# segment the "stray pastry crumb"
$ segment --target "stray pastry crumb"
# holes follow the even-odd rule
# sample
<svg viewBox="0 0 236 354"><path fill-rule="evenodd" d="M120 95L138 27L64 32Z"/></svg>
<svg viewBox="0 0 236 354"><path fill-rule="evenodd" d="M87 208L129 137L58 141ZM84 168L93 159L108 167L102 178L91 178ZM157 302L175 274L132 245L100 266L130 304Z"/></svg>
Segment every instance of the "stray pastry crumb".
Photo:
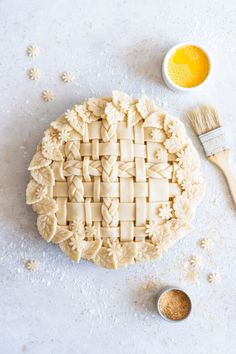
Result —
<svg viewBox="0 0 236 354"><path fill-rule="evenodd" d="M208 249L212 247L213 243L211 239L207 238L202 238L204 239L200 239L198 243L199 245L202 249Z"/></svg>
<svg viewBox="0 0 236 354"><path fill-rule="evenodd" d="M32 272L34 272L38 270L39 266L39 262L35 260L27 260L25 263L25 265L26 269Z"/></svg>
<svg viewBox="0 0 236 354"><path fill-rule="evenodd" d="M63 72L61 75L61 80L66 83L70 83L70 82L74 81L74 75L72 73L68 72Z"/></svg>
<svg viewBox="0 0 236 354"><path fill-rule="evenodd" d="M212 203L215 205L218 205L219 200L216 196L216 199L215 197Z"/></svg>
<svg viewBox="0 0 236 354"><path fill-rule="evenodd" d="M40 77L40 73L39 69L35 68L31 68L28 72L28 76L30 80L35 80L35 81L39 79Z"/></svg>
<svg viewBox="0 0 236 354"><path fill-rule="evenodd" d="M219 283L220 279L220 277L219 273L209 273L207 277L209 283L214 284L215 284Z"/></svg>
<svg viewBox="0 0 236 354"><path fill-rule="evenodd" d="M45 102L49 102L53 101L54 97L54 93L52 91L48 90L44 90L42 93L42 98Z"/></svg>
<svg viewBox="0 0 236 354"><path fill-rule="evenodd" d="M27 346L24 344L23 343L21 350L22 352L26 352L27 350Z"/></svg>
<svg viewBox="0 0 236 354"><path fill-rule="evenodd" d="M32 58L38 56L39 54L39 47L35 45L31 45L29 46L28 46L26 51L28 56Z"/></svg>
<svg viewBox="0 0 236 354"><path fill-rule="evenodd" d="M185 281L186 281L190 283L196 283L198 280L198 271L194 268L190 270L186 273L185 277Z"/></svg>
<svg viewBox="0 0 236 354"><path fill-rule="evenodd" d="M161 313L166 317L172 320L179 320L183 319L189 314L191 305L188 296L183 292L179 290L170 290L162 295L160 298L159 303L159 308Z"/></svg>

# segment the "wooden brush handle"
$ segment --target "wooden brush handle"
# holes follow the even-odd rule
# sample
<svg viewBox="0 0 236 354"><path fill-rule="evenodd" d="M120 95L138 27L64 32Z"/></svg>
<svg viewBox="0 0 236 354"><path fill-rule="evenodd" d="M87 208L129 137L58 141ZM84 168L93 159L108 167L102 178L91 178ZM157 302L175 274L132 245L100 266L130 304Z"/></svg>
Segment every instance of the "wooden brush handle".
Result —
<svg viewBox="0 0 236 354"><path fill-rule="evenodd" d="M232 196L235 206L236 208L236 180L233 175L230 168L229 160L229 156L230 150L225 150L209 157L210 162L211 161L221 169L226 179Z"/></svg>

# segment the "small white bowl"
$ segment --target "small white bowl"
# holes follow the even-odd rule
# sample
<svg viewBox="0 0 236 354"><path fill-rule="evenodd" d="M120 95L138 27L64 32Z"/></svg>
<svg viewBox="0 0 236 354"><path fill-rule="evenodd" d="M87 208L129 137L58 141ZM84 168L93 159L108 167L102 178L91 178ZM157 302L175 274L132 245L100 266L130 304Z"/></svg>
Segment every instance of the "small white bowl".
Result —
<svg viewBox="0 0 236 354"><path fill-rule="evenodd" d="M208 81L211 75L212 69L212 62L209 55L203 47L195 43L190 43L186 42L188 43L180 43L172 47L166 54L163 60L162 67L162 73L163 79L166 84L170 89L174 91L185 92L192 92L198 90L198 89L203 87ZM207 76L203 82L196 86L189 88L182 87L178 85L175 84L171 79L168 74L168 63L170 58L178 48L179 48L184 46L195 46L202 50L205 54L207 57L209 61L209 71Z"/></svg>
<svg viewBox="0 0 236 354"><path fill-rule="evenodd" d="M192 302L190 296L182 289L178 287L172 286L167 286L160 291L157 297L157 302L156 302L159 315L165 320L171 322L180 322L186 319L190 316L192 309ZM177 290L185 294L189 301L189 305L190 305L188 314L184 317L180 319L176 320L173 320L165 316L163 312L161 311L160 306L160 300L162 296L163 296L171 290Z"/></svg>

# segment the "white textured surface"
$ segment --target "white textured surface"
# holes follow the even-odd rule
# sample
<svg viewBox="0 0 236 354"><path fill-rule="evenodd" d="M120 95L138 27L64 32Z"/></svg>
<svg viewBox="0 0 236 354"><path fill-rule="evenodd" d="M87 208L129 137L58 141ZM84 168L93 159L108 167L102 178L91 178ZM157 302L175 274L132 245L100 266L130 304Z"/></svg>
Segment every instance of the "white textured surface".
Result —
<svg viewBox="0 0 236 354"><path fill-rule="evenodd" d="M144 0L118 1L20 0L1 0L0 5L0 81L1 137L0 141L1 161L1 179L0 298L0 353L13 354L24 352L32 354L145 353L235 354L236 306L235 262L236 234L235 212L222 176L219 171L205 159L199 143L187 123L187 128L201 156L203 173L207 187L206 196L198 211L195 221L195 232L180 242L160 262L140 264L116 271L100 269L89 263L72 264L55 246L46 244L38 235L35 226L35 216L29 207L24 206L26 184L28 179L27 167L37 144L49 122L73 104L90 96L109 95L112 89L120 89L135 96L143 92L157 100L158 104L173 113L183 117L184 112L195 104L205 102L215 104L220 111L226 130L227 141L234 151L234 167L236 162L236 135L235 110L236 84L235 66L236 44L236 1ZM187 95L173 93L164 87L161 79L160 65L164 52L177 41L198 41L211 51L215 66L212 80L204 90L196 94ZM153 298L161 286L173 283L185 286L193 298L193 314L186 322L175 324L166 323L157 316ZM202 266L199 270L199 282L191 284L185 281L184 263L190 255L202 256ZM210 253L197 247L197 240L209 234L215 244ZM35 259L40 261L39 272L31 273L24 268L25 259ZM40 47L40 55L32 60L25 55L26 46L33 43ZM26 71L32 67L40 68L42 75L40 81L32 82L27 78ZM76 77L75 83L65 84L58 78L63 71L72 71ZM207 274L212 271L220 272L222 281L214 286L207 283ZM50 103L44 103L39 96L44 89L54 90L55 100ZM148 287L153 280L157 285Z"/></svg>

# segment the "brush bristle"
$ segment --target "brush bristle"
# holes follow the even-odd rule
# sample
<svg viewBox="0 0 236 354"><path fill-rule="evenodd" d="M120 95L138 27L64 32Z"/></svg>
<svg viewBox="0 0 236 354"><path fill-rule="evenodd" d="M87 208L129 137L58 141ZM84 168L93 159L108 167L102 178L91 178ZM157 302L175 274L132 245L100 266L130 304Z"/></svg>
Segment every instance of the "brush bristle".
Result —
<svg viewBox="0 0 236 354"><path fill-rule="evenodd" d="M199 135L206 133L220 127L221 125L219 120L219 116L215 109L213 107L209 106L199 106L194 110L188 113L187 115L192 124L193 127L196 133Z"/></svg>

